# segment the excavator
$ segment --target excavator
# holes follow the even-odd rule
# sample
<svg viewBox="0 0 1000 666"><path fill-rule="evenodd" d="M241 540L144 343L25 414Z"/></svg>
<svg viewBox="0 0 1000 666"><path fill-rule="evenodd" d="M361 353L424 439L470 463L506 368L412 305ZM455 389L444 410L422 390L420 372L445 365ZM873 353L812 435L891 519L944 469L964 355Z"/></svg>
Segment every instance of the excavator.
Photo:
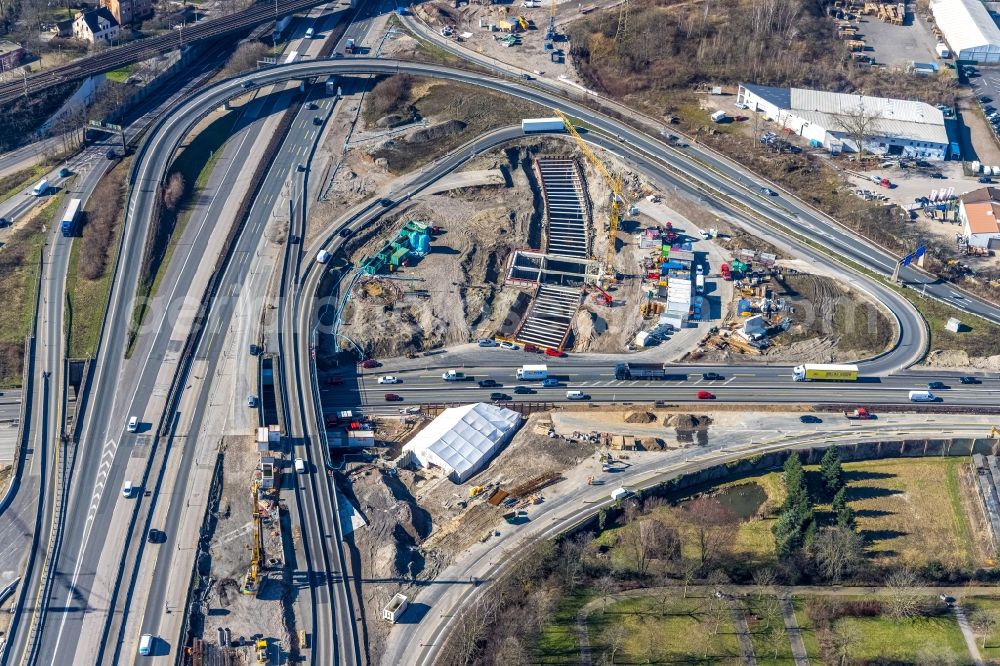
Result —
<svg viewBox="0 0 1000 666"><path fill-rule="evenodd" d="M253 537L252 556L249 568L240 591L244 594L258 595L260 591L260 565L262 557L262 518L258 503L257 496L260 482L255 478L251 485L251 492L253 523ZM265 643L265 656L266 654L266 641Z"/></svg>

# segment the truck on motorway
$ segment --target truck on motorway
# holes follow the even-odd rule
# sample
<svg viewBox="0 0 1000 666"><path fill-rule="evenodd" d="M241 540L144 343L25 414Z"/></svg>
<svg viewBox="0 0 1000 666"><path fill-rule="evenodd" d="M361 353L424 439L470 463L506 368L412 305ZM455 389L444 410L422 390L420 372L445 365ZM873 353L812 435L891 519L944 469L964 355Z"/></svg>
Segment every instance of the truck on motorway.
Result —
<svg viewBox="0 0 1000 666"><path fill-rule="evenodd" d="M63 236L71 236L75 233L81 204L81 199L75 198L70 200L69 204L61 221L60 229Z"/></svg>
<svg viewBox="0 0 1000 666"><path fill-rule="evenodd" d="M663 364L649 363L620 363L615 365L615 378L619 380L636 380L640 379L651 380L666 380L685 381L689 378L686 373L669 372L672 368Z"/></svg>
<svg viewBox="0 0 1000 666"><path fill-rule="evenodd" d="M344 52L347 54L354 54L356 46L354 38L348 38L345 43Z"/></svg>
<svg viewBox="0 0 1000 666"><path fill-rule="evenodd" d="M870 420L874 418L874 416L866 407L860 407L853 410L844 412L846 418L853 420Z"/></svg>
<svg viewBox="0 0 1000 666"><path fill-rule="evenodd" d="M307 39L311 39L314 37L315 31L313 27L309 27L306 31L305 36Z"/></svg>
<svg viewBox="0 0 1000 666"><path fill-rule="evenodd" d="M466 377L465 373L455 370L446 370L441 376L442 380L447 381L464 381Z"/></svg>
<svg viewBox="0 0 1000 666"><path fill-rule="evenodd" d="M549 117L547 118L536 118L522 119L522 132L526 133L535 132L542 132L565 131L565 126L564 121L558 117Z"/></svg>
<svg viewBox="0 0 1000 666"><path fill-rule="evenodd" d="M32 190L32 195L37 197L46 195L49 191L50 185L48 180L43 178Z"/></svg>
<svg viewBox="0 0 1000 666"><path fill-rule="evenodd" d="M793 381L856 381L858 377L858 365L830 364L803 364L793 368Z"/></svg>
<svg viewBox="0 0 1000 666"><path fill-rule="evenodd" d="M542 364L538 365L524 365L516 370L516 378L519 380L545 380L548 376L547 365Z"/></svg>
<svg viewBox="0 0 1000 666"><path fill-rule="evenodd" d="M610 495L613 500L619 500L624 499L632 495L633 493L631 490L625 487L619 487L612 490Z"/></svg>

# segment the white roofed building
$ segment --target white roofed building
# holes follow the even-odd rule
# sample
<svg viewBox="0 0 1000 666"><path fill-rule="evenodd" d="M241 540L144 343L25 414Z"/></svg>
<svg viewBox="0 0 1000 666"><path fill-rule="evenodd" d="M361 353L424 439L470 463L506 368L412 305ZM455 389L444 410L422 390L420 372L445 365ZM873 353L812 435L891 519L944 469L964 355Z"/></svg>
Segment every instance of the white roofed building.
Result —
<svg viewBox="0 0 1000 666"><path fill-rule="evenodd" d="M934 160L948 159L949 141L942 110L922 102L793 88L782 88L749 84L740 84L736 101L746 104L750 110L761 113L784 129L832 152L858 152L855 133L848 130L856 125L858 116L865 119L864 150L874 154L903 156Z"/></svg>
<svg viewBox="0 0 1000 666"><path fill-rule="evenodd" d="M522 418L517 412L486 403L475 403L459 407L446 409L403 447L404 453L409 453L420 466L427 468L438 467L455 483L462 483L485 466L486 462L509 442L521 424Z"/></svg>
<svg viewBox="0 0 1000 666"><path fill-rule="evenodd" d="M985 5L979 0L932 0L931 9L936 23L951 50L953 56L958 60L986 63L1000 62L1000 30L990 15Z"/></svg>

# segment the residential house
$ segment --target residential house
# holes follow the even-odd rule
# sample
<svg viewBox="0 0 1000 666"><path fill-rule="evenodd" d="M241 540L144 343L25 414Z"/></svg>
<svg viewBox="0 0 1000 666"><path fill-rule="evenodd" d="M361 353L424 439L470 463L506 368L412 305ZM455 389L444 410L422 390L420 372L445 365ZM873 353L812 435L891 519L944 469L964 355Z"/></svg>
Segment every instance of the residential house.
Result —
<svg viewBox="0 0 1000 666"><path fill-rule="evenodd" d="M24 48L15 43L4 40L0 40L0 72L12 69L19 65L25 53Z"/></svg>
<svg viewBox="0 0 1000 666"><path fill-rule="evenodd" d="M959 197L959 220L962 224L963 234L969 246L996 249L1000 249L1000 197L1000 188L990 187L985 187L973 191Z"/></svg>
<svg viewBox="0 0 1000 666"><path fill-rule="evenodd" d="M95 9L87 10L77 13L73 25L73 36L78 39L94 43L109 43L118 37L120 29L119 23L107 8L103 7Z"/></svg>
<svg viewBox="0 0 1000 666"><path fill-rule="evenodd" d="M101 6L107 8L112 14L121 26L126 26L136 24L152 16L153 12L152 0L101 0Z"/></svg>

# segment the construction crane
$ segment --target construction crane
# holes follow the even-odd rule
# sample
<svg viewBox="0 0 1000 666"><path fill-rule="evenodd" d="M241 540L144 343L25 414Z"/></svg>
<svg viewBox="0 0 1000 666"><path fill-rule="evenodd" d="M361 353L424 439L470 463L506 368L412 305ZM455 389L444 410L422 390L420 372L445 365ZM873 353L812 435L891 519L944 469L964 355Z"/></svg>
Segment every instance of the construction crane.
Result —
<svg viewBox="0 0 1000 666"><path fill-rule="evenodd" d="M593 152L575 128L567 115L558 109L553 109L558 116L562 119L566 128L587 158L604 179L611 190L611 211L609 223L608 242L608 247L605 265L605 279L609 282L613 282L615 278L614 262L616 255L616 242L619 223L620 207L625 204L625 199L623 185L620 177L612 174L604 164Z"/></svg>
<svg viewBox="0 0 1000 666"><path fill-rule="evenodd" d="M255 478L251 485L252 514L253 518L253 537L252 556L249 568L240 591L244 594L258 595L260 590L260 566L262 555L262 519L257 496L260 482Z"/></svg>

